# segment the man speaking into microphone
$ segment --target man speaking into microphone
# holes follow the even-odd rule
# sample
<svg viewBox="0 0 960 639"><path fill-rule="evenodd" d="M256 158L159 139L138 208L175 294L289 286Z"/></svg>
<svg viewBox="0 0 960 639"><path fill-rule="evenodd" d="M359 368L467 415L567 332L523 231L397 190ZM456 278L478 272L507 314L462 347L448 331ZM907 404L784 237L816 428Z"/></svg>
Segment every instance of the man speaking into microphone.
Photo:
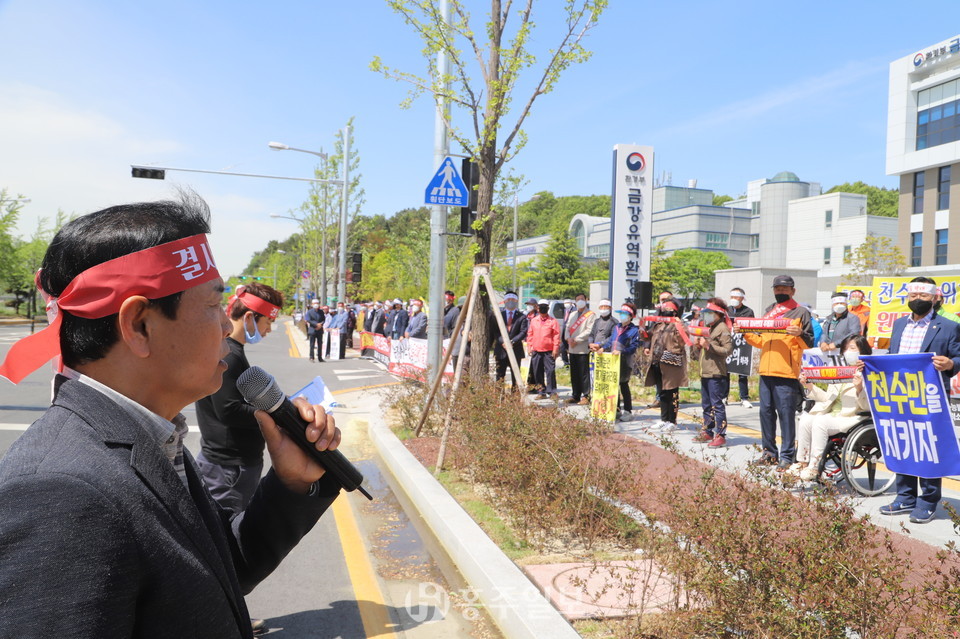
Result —
<svg viewBox="0 0 960 639"><path fill-rule="evenodd" d="M223 285L207 243L210 210L198 196L186 194L176 202L155 202L112 207L72 220L56 234L44 258L37 285L48 302L51 326L14 344L0 370L0 375L16 383L54 358L63 358L52 405L15 443L0 463L0 623L7 637L180 637L229 638L253 636L243 596L264 579L311 528L339 493L340 485L262 411L256 414L272 463L245 511L231 520L204 488L194 460L182 444L188 428L180 410L220 388L231 325L221 307ZM332 417L300 400L299 413L307 423L306 436L320 450L336 448L341 437Z"/></svg>

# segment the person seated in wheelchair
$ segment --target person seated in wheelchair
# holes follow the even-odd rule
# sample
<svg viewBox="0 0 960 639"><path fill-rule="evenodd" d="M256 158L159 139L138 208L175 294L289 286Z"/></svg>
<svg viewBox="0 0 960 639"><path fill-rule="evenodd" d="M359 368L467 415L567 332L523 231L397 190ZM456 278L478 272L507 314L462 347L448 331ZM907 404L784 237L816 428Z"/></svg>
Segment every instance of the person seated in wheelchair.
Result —
<svg viewBox="0 0 960 639"><path fill-rule="evenodd" d="M799 419L797 433L797 461L787 471L805 481L818 480L820 463L830 436L847 432L863 420L862 413L869 412L869 404L864 389L860 355L872 355L872 348L861 334L847 336L841 343L839 349L847 366L857 366L852 381L829 385L827 391L809 382L804 374L800 373L799 380L809 397L816 402L809 412L803 413Z"/></svg>

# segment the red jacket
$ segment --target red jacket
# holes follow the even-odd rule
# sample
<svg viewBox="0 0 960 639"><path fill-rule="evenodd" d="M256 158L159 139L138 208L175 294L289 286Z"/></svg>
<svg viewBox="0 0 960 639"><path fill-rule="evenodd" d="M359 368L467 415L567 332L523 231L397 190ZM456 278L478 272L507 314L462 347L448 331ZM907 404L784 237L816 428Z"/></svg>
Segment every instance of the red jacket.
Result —
<svg viewBox="0 0 960 639"><path fill-rule="evenodd" d="M557 351L560 347L560 333L559 324L556 319L550 316L545 316L538 314L529 320L529 325L527 335L527 340L528 346L531 352Z"/></svg>

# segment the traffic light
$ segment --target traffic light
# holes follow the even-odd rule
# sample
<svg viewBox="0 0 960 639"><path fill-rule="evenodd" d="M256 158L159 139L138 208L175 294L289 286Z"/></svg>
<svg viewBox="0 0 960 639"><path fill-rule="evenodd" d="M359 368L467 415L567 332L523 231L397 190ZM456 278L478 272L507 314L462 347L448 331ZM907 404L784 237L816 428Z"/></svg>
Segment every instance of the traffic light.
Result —
<svg viewBox="0 0 960 639"><path fill-rule="evenodd" d="M351 253L351 259L352 283L358 283L362 281L362 253Z"/></svg>
<svg viewBox="0 0 960 639"><path fill-rule="evenodd" d="M237 276L239 280L244 281L246 280L248 276L244 275Z"/></svg>
<svg viewBox="0 0 960 639"><path fill-rule="evenodd" d="M477 166L468 158L463 158L461 166L461 175L467 187L469 198L467 207L461 207L460 233L465 234L474 234L474 230L472 225L476 218L476 213L478 197L479 171Z"/></svg>
<svg viewBox="0 0 960 639"><path fill-rule="evenodd" d="M161 169L152 169L144 167L132 167L131 171L132 177L137 178L152 179L165 180L165 170Z"/></svg>

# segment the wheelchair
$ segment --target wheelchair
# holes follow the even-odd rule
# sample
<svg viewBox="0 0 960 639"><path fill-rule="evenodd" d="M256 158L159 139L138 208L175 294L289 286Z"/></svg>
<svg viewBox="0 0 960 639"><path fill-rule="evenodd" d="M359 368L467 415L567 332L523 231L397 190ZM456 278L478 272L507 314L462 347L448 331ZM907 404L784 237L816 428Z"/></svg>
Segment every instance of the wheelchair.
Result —
<svg viewBox="0 0 960 639"><path fill-rule="evenodd" d="M888 490L895 482L896 474L887 469L881 460L881 447L871 416L867 413L861 415L862 419L852 428L846 432L830 436L819 466L821 481L836 483L845 480L852 490L863 496L877 496Z"/></svg>

